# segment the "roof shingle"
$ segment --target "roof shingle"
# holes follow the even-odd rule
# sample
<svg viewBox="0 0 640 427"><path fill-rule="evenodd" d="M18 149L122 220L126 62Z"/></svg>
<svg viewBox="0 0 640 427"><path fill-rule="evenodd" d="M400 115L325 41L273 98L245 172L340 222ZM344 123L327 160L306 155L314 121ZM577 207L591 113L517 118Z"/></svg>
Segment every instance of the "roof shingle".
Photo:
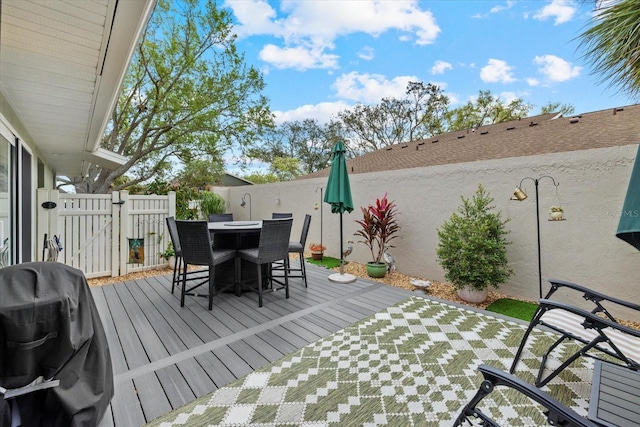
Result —
<svg viewBox="0 0 640 427"><path fill-rule="evenodd" d="M347 160L348 172L354 174L459 163L583 150L637 144L640 140L640 103L628 106L565 117L555 113L535 116L461 131L445 133L429 138L390 146ZM301 177L302 179L328 176L329 168Z"/></svg>

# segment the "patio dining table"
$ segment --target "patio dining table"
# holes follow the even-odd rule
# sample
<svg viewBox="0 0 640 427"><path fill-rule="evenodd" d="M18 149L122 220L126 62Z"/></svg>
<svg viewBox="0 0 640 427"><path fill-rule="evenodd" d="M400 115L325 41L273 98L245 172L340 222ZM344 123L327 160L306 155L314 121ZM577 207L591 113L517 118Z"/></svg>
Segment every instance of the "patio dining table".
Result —
<svg viewBox="0 0 640 427"><path fill-rule="evenodd" d="M214 243L214 247L218 249L229 248L237 250L258 247L260 233L262 226L262 221L231 221L227 222L209 222L208 227ZM253 282L257 280L257 273L254 265L238 258L231 260L216 267L216 280L227 283L235 280L237 270L238 285L248 282Z"/></svg>

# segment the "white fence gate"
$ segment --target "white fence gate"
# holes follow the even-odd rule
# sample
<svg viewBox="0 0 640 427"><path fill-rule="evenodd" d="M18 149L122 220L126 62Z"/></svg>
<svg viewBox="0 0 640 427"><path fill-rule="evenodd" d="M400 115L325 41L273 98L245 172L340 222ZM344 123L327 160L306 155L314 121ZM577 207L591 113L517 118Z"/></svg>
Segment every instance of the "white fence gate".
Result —
<svg viewBox="0 0 640 427"><path fill-rule="evenodd" d="M165 219L169 216L175 216L175 192L170 192L167 196L147 195L129 195L127 190L104 195L88 194L68 194L53 190L39 189L37 195L38 216L37 221L37 252L39 260L47 260L52 252L47 247L56 235L63 249L57 253L57 261L82 270L87 278L124 275L131 272L157 268L167 263L160 256L170 241Z"/></svg>

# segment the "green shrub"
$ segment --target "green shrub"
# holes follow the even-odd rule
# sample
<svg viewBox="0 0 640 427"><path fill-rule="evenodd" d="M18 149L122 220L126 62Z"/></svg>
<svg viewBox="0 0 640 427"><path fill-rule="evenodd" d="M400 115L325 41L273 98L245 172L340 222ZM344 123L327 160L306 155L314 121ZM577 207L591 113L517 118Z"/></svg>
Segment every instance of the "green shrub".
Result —
<svg viewBox="0 0 640 427"><path fill-rule="evenodd" d="M207 218L209 214L216 214L225 213L226 209L225 202L224 198L212 192L208 191L202 191L197 197L200 201L200 207L202 214L205 219Z"/></svg>
<svg viewBox="0 0 640 427"><path fill-rule="evenodd" d="M481 184L471 200L465 198L461 195L462 204L442 226L437 230L439 241L437 252L438 261L445 271L445 277L458 289L470 287L479 290L483 290L490 286L496 288L507 281L512 272L508 264L506 249L508 242L504 236L509 233L504 227L508 220L502 221L500 213L492 213L494 199L490 196Z"/></svg>

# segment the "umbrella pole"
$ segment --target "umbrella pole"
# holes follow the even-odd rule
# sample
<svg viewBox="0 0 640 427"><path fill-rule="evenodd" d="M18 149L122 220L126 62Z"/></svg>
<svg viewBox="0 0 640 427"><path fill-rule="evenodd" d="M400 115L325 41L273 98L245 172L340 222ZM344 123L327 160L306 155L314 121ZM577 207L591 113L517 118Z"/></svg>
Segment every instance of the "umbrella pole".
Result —
<svg viewBox="0 0 640 427"><path fill-rule="evenodd" d="M340 274L342 275L344 274L344 270L343 239L343 214L344 213L340 212Z"/></svg>
<svg viewBox="0 0 640 427"><path fill-rule="evenodd" d="M357 278L355 275L349 274L344 274L344 262L343 239L343 223L342 212L340 212L340 269L339 273L333 274L328 277L328 280L333 282L345 284L355 282Z"/></svg>

